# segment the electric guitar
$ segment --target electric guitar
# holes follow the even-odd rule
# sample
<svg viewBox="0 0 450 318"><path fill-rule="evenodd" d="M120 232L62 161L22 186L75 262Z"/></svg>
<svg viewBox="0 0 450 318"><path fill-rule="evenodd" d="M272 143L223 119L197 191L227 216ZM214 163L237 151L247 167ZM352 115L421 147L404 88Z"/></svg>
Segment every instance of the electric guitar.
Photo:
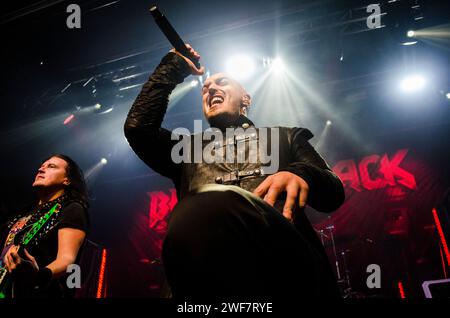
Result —
<svg viewBox="0 0 450 318"><path fill-rule="evenodd" d="M30 243L35 240L36 234L38 234L45 225L54 217L58 214L61 208L61 204L56 203L52 208L37 221L33 224L32 224L30 229L26 232L20 240L20 242L18 245L18 254L20 255L26 247ZM6 264L3 264L3 259L0 259L0 298L11 298L10 292L11 288L10 287L12 283L11 275L6 268ZM6 251L5 250L10 248L11 245L7 245L1 254L4 255Z"/></svg>

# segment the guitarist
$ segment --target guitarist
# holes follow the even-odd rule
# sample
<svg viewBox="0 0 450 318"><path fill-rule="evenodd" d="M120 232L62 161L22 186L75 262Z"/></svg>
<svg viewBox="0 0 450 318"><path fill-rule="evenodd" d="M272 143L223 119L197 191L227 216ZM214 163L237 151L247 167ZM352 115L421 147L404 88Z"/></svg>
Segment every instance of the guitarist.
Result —
<svg viewBox="0 0 450 318"><path fill-rule="evenodd" d="M35 204L8 223L0 242L3 250L1 257L4 266L10 274L12 283L6 292L13 297L73 297L74 289L69 289L66 284L66 270L69 265L76 263L89 226L87 191L86 185L82 171L72 159L64 155L56 154L43 161L37 172L36 176L32 185L36 198ZM58 212L54 214L27 245L26 249L20 250L20 237L30 229L32 225L48 212L57 203L61 204Z"/></svg>

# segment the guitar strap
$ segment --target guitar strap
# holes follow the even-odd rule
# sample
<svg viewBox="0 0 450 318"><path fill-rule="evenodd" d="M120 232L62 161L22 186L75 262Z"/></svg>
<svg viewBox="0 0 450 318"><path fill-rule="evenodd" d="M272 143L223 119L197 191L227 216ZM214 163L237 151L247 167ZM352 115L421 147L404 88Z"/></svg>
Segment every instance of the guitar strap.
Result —
<svg viewBox="0 0 450 318"><path fill-rule="evenodd" d="M13 246L16 236L23 232L24 229L30 227L30 226L31 225L27 226L26 225L31 218L32 214L27 216L19 218L11 227L2 250L0 261L1 259L2 261L6 253L9 249L12 244Z"/></svg>
<svg viewBox="0 0 450 318"><path fill-rule="evenodd" d="M36 207L24 216L20 215L14 218L8 225L9 232L5 241L1 255L1 261L9 248L10 246L17 242L16 236L26 233L25 229L29 228L43 216L53 206L57 203L61 204L63 208L68 202L68 198L65 194L56 199L48 202L42 205ZM46 225L45 229L38 234L41 238L57 225L59 221L59 217L55 217L49 222L50 224Z"/></svg>

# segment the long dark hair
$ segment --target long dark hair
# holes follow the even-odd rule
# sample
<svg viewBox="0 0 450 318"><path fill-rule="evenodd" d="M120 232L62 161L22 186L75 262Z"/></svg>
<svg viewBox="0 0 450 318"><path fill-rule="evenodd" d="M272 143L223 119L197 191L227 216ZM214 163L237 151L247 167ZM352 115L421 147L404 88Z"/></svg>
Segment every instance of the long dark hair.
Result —
<svg viewBox="0 0 450 318"><path fill-rule="evenodd" d="M65 187L65 194L67 194L69 198L74 199L80 201L86 208L89 206L88 199L88 194L87 187L83 172L76 162L72 159L66 155L60 154L53 154L46 159L41 162L43 163L53 157L59 158L63 160L67 163L66 173L69 180L70 180L70 184Z"/></svg>

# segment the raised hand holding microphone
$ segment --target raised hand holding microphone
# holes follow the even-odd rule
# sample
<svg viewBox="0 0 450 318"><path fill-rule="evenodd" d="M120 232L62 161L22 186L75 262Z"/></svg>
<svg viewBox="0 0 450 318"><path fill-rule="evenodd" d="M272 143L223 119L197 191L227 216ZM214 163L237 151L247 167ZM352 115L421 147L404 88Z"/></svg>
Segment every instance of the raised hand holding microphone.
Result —
<svg viewBox="0 0 450 318"><path fill-rule="evenodd" d="M200 55L188 44L185 44L184 42L173 27L165 16L161 13L156 5L150 7L150 11L156 23L160 29L164 34L169 41L175 48L170 51L179 55L184 58L191 68L193 75L204 75L204 67L199 64Z"/></svg>
<svg viewBox="0 0 450 318"><path fill-rule="evenodd" d="M190 66L192 75L203 75L205 71L205 67L204 66L200 66L200 68L196 68L198 67L188 58L183 55L174 48L170 51L177 54L183 58L189 65ZM186 44L186 47L191 55L198 60L199 58L200 60L200 54L196 51L188 44Z"/></svg>

